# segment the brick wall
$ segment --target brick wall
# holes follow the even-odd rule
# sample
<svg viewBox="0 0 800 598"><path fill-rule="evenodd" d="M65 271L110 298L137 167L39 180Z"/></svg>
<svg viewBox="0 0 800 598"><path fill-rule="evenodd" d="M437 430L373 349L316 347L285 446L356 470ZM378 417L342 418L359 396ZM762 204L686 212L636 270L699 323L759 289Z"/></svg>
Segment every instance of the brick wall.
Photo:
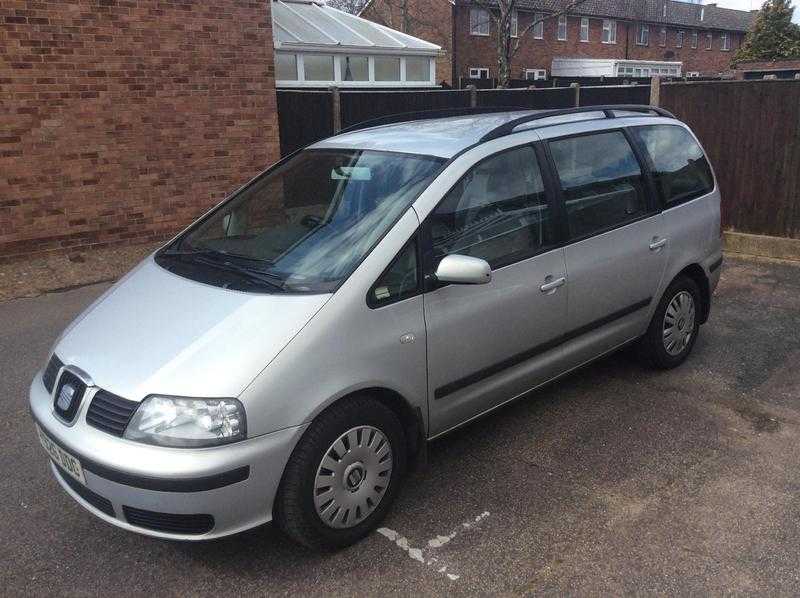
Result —
<svg viewBox="0 0 800 598"><path fill-rule="evenodd" d="M269 2L256 0L1 0L0 11L0 257L72 248L147 241L167 238L279 156Z"/></svg>
<svg viewBox="0 0 800 598"><path fill-rule="evenodd" d="M441 46L443 51L436 61L436 81L452 85L453 58L452 49L453 27L452 5L446 0L374 0L368 4L360 15L364 18Z"/></svg>

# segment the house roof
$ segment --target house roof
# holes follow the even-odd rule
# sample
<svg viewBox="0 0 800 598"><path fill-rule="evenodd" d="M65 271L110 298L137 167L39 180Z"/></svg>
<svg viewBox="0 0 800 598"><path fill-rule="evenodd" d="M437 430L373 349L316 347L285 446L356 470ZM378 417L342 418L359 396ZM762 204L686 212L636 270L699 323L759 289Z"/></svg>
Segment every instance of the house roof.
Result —
<svg viewBox="0 0 800 598"><path fill-rule="evenodd" d="M755 18L756 13L718 7L714 4L703 5L673 0L587 0L569 12L573 14L614 18L624 20L639 20L651 23L706 29L714 29L738 31L748 31ZM523 9L549 11L557 11L568 5L573 4L575 0L518 0L517 6ZM462 4L471 4L471 0L458 0Z"/></svg>
<svg viewBox="0 0 800 598"><path fill-rule="evenodd" d="M383 53L437 55L441 47L431 43L336 9L326 5L320 0L273 0L272 5L273 35L275 49L301 49L335 51L351 51L355 50L376 51Z"/></svg>

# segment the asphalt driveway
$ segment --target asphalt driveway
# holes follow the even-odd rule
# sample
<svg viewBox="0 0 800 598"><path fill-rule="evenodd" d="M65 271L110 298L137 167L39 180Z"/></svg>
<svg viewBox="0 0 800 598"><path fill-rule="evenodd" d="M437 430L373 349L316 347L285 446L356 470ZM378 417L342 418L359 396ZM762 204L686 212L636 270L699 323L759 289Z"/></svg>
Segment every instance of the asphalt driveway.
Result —
<svg viewBox="0 0 800 598"><path fill-rule="evenodd" d="M93 518L69 498L51 477L27 411L27 385L65 324L106 287L102 285L0 304L0 442L0 595L170 595L323 594L327 595L515 593L543 594L696 593L800 594L800 265L728 258L710 317L687 364L669 373L642 369L629 353L612 356L431 445L428 468L413 474L382 529L358 545L334 554L318 555L292 545L270 525L221 541L193 544L165 542L124 532Z"/></svg>

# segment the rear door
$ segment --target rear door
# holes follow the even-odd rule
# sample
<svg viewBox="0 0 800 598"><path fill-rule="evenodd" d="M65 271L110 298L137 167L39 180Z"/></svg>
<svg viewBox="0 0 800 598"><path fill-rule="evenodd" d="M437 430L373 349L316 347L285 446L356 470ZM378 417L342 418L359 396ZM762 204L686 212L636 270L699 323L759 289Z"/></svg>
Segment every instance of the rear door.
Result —
<svg viewBox="0 0 800 598"><path fill-rule="evenodd" d="M482 285L449 285L429 290L423 297L427 327L430 434L436 435L511 398L554 375L557 366L547 353L562 335L567 308L564 254L558 243L553 197L545 189L539 155L531 144L502 151L482 160L467 172L426 219L423 229L426 273L430 276L444 256L454 254L483 258L492 266L492 281Z"/></svg>
<svg viewBox="0 0 800 598"><path fill-rule="evenodd" d="M647 329L651 303L658 300L656 295L666 262L668 242L663 233L663 222L654 193L653 185L646 175L636 147L624 129L613 129L553 139L547 143L559 189L566 230L565 255L569 294L566 340L571 341L565 348L568 366L574 366L641 334Z"/></svg>

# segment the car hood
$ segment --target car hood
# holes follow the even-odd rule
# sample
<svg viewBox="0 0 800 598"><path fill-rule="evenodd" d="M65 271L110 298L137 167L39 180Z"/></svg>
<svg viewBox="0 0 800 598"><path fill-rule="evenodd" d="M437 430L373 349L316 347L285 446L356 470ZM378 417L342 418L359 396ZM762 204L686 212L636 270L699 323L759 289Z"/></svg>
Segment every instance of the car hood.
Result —
<svg viewBox="0 0 800 598"><path fill-rule="evenodd" d="M94 384L124 398L139 401L151 394L203 397L237 397L324 305L330 295L255 294L223 289L190 280L164 270L150 257L103 295L71 324L56 345L55 352L64 363L77 366L90 376Z"/></svg>

